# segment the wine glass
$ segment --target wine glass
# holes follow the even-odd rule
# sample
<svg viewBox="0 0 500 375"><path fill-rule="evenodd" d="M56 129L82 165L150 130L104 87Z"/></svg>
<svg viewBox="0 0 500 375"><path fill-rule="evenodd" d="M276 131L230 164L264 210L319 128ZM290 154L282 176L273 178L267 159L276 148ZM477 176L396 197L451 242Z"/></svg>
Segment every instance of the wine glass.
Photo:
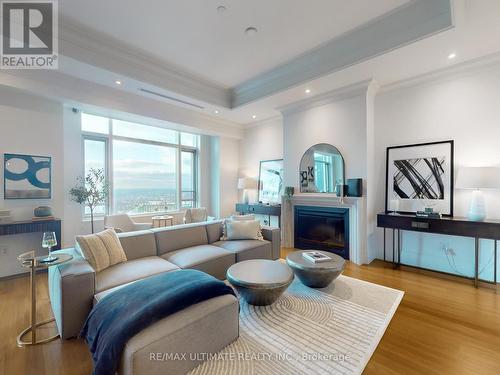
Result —
<svg viewBox="0 0 500 375"><path fill-rule="evenodd" d="M43 233L42 246L44 248L48 248L48 256L42 260L45 262L52 262L58 259L58 257L52 255L51 252L51 248L57 245L57 240L55 232L45 232Z"/></svg>

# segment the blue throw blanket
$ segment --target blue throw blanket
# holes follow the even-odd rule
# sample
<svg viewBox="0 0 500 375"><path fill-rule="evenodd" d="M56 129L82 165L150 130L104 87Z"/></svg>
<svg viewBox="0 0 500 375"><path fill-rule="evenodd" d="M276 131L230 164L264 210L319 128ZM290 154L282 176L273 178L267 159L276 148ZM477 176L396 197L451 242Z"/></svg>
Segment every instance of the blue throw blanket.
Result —
<svg viewBox="0 0 500 375"><path fill-rule="evenodd" d="M233 290L223 282L203 272L195 270L179 270L155 275L128 285L108 295L95 305L88 317L80 335L87 341L94 363L93 375L115 375L126 342L135 335L152 324L170 315L197 303L219 296L229 294L235 295Z"/></svg>

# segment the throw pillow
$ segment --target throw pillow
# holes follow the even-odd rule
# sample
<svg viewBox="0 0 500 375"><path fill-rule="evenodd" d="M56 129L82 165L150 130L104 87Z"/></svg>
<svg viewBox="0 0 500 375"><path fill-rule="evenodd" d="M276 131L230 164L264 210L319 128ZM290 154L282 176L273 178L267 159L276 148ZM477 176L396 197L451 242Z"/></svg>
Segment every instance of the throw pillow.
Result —
<svg viewBox="0 0 500 375"><path fill-rule="evenodd" d="M247 215L233 215L226 219L224 221L222 225L222 236L219 240L226 240L227 238L226 232L227 234L226 224L228 221L251 220L255 220L255 215L253 214L249 214Z"/></svg>
<svg viewBox="0 0 500 375"><path fill-rule="evenodd" d="M226 224L226 229L227 231L226 236L226 240L263 240L260 224L259 220L228 220Z"/></svg>
<svg viewBox="0 0 500 375"><path fill-rule="evenodd" d="M96 272L99 272L113 265L127 261L126 255L116 234L113 229L108 229L97 234L76 236L76 241L84 258L89 262Z"/></svg>

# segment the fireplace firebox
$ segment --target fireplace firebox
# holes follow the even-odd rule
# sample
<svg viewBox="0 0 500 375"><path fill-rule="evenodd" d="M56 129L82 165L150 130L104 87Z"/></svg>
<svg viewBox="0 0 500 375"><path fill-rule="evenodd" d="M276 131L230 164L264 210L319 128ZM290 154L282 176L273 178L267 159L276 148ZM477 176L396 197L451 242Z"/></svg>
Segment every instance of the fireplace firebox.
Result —
<svg viewBox="0 0 500 375"><path fill-rule="evenodd" d="M294 206L294 247L300 249L307 249L322 250L331 252L341 256L345 259L349 259L349 209L345 208L329 207L303 206Z"/></svg>

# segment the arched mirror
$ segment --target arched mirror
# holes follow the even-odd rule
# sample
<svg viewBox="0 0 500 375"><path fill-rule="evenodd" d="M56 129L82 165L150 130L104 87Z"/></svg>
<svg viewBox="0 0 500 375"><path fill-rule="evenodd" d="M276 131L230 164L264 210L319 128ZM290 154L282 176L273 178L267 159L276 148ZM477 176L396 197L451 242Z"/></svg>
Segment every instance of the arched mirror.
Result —
<svg viewBox="0 0 500 375"><path fill-rule="evenodd" d="M337 185L341 185L345 184L344 171L344 160L342 155L337 148L329 144L321 143L313 146L306 151L301 159L299 175L300 181L300 191L308 193L335 193Z"/></svg>

